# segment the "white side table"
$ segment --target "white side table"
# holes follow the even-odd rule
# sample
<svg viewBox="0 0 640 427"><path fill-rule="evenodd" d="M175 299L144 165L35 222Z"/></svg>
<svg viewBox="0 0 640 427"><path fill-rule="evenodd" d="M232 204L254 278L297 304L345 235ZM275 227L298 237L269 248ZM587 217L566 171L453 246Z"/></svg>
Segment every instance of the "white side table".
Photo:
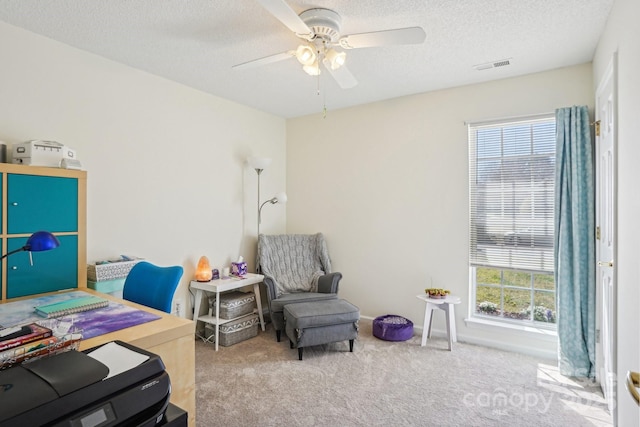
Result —
<svg viewBox="0 0 640 427"><path fill-rule="evenodd" d="M426 346L427 338L431 336L431 329L433 313L434 309L440 309L444 311L446 316L446 325L449 342L449 351L452 351L452 343L457 341L455 319L454 305L458 304L462 301L459 297L450 295L443 299L430 298L427 294L417 295L417 298L426 302L421 346Z"/></svg>
<svg viewBox="0 0 640 427"><path fill-rule="evenodd" d="M213 280L206 282L190 281L190 288L196 290L194 305L194 322L197 332L197 322L200 321L214 325L215 329L215 350L218 351L219 335L219 326L232 320L220 318L220 293L241 288L252 284L262 331L265 331L265 325L263 316L259 285L264 279L263 275L248 273L242 278L232 276L228 278ZM216 302L215 313L203 315L199 315L203 297L206 297L205 292L212 292L216 293Z"/></svg>

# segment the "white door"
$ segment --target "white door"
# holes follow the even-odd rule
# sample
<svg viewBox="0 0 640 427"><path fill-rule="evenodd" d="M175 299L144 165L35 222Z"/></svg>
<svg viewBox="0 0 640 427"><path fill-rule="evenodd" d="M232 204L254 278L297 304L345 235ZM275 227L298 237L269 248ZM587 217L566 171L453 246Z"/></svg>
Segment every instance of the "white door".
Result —
<svg viewBox="0 0 640 427"><path fill-rule="evenodd" d="M596 138L596 247L597 266L596 275L597 279L596 318L597 337L596 352L596 378L600 383L611 414L614 418L615 401L616 343L617 329L615 311L616 307L615 243L616 239L616 165L615 158L616 118L615 57L596 92L595 130Z"/></svg>

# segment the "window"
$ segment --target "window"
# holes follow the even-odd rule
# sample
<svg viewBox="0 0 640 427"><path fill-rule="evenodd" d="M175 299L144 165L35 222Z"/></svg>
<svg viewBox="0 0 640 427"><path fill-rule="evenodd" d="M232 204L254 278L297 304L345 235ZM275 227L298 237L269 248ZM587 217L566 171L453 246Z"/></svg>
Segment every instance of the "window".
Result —
<svg viewBox="0 0 640 427"><path fill-rule="evenodd" d="M506 321L545 324L555 328L556 316L554 272L554 197L555 163L555 119L553 114L534 118L488 123L476 123L469 125L470 219L470 261L472 294L476 302L472 315Z"/></svg>

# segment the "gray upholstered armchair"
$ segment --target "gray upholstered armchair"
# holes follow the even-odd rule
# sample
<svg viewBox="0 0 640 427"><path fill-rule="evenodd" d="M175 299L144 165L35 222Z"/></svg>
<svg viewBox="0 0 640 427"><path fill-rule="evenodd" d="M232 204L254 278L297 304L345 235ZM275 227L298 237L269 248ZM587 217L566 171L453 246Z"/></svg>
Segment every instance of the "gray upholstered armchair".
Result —
<svg viewBox="0 0 640 427"><path fill-rule="evenodd" d="M332 299L337 299L338 287L342 274L337 272L331 273L331 264L324 238L321 233L310 235L295 234L287 235L259 235L258 244L258 264L265 283L270 315L276 333L277 341L280 341L281 332L284 328L284 322L283 309L286 304Z"/></svg>

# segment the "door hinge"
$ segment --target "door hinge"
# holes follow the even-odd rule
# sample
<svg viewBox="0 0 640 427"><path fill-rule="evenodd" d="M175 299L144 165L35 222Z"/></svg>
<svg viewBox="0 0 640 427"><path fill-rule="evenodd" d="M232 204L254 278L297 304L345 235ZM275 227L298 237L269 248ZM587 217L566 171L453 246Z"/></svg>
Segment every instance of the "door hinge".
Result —
<svg viewBox="0 0 640 427"><path fill-rule="evenodd" d="M596 344L599 344L600 342L600 329L596 329L596 338L595 336L596 340Z"/></svg>
<svg viewBox="0 0 640 427"><path fill-rule="evenodd" d="M599 120L598 120L594 122L594 131L596 136L600 136L600 125L601 121Z"/></svg>
<svg viewBox="0 0 640 427"><path fill-rule="evenodd" d="M597 240L600 240L601 236L600 226L597 226L596 229L596 236L595 236Z"/></svg>

